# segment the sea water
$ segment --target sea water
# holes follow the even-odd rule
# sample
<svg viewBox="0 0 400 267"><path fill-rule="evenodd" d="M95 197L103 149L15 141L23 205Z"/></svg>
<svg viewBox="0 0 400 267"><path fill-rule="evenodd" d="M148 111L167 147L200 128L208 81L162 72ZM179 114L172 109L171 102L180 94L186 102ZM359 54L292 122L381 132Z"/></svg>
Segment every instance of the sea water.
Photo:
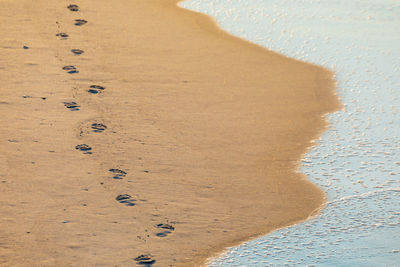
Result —
<svg viewBox="0 0 400 267"><path fill-rule="evenodd" d="M338 85L338 94L344 106L343 110L326 116L331 125L302 161L301 171L327 193L328 201L320 214L306 222L289 227L229 249L219 257L210 260L210 266L393 266L400 266L400 88L400 2L395 0L190 0L180 4L182 7L207 14L215 18L220 27L235 35L290 57L324 66L334 71Z"/></svg>

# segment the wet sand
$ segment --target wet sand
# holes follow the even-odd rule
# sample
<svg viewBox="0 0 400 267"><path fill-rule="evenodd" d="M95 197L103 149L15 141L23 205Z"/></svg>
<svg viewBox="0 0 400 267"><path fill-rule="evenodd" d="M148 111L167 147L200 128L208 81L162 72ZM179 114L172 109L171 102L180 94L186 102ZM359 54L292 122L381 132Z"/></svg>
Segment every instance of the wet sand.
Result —
<svg viewBox="0 0 400 267"><path fill-rule="evenodd" d="M284 57L232 36L220 30L209 17L176 7L177 0L140 1L136 0L59 2L46 0L30 1L1 0L3 7L0 11L0 75L1 83L0 115L0 266L133 266L141 261L140 255L151 254L149 261L155 260L154 266L196 266L225 248L276 229L305 219L324 203L324 193L296 171L299 160L327 125L322 116L339 108L332 72ZM78 11L66 7L71 4L78 4Z"/></svg>

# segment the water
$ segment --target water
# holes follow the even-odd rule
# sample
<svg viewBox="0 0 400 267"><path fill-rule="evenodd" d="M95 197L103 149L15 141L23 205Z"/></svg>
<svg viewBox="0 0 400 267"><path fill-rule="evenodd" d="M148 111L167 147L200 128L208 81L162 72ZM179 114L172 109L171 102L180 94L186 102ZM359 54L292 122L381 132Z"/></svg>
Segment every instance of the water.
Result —
<svg viewBox="0 0 400 267"><path fill-rule="evenodd" d="M400 2L391 0L279 0L190 0L179 5L186 8L208 14L216 19L220 27L238 36L288 56L327 67L335 71L338 87L338 94L344 105L344 110L328 115L331 125L313 149L304 157L301 170L328 194L328 203L320 215L304 223L280 230L228 250L223 255L210 261L210 266L294 266L400 266L400 122Z"/></svg>

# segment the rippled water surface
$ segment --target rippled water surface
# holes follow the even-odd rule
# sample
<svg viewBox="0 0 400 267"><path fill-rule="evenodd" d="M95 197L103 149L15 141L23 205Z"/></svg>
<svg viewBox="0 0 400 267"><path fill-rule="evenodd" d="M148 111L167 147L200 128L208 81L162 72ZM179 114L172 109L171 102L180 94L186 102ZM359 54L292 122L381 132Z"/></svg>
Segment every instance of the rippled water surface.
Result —
<svg viewBox="0 0 400 267"><path fill-rule="evenodd" d="M288 56L327 67L335 71L338 87L338 92L345 109L328 116L331 126L318 143L304 158L301 171L328 193L328 202L321 214L311 220L273 233L230 249L218 258L211 259L210 266L267 266L271 265L362 266L400 266L400 82L400 2L391 0L280 0L189 0L180 6L213 16L221 27L233 34Z"/></svg>

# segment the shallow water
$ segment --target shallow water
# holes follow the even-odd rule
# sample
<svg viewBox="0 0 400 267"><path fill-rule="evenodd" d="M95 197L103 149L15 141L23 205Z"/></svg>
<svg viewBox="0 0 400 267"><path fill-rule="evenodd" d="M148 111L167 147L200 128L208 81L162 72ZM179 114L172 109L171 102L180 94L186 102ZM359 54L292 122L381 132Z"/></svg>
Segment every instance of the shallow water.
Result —
<svg viewBox="0 0 400 267"><path fill-rule="evenodd" d="M210 266L265 266L274 265L359 266L398 266L400 259L400 152L400 2L389 0L356 0L352 1L334 0L190 0L179 5L186 8L208 14L215 18L220 26L233 34L288 56L327 67L335 71L338 87L338 93L344 105L344 110L328 115L331 126L302 161L301 172L306 173L309 179L321 187L328 194L328 203L320 215L304 223L280 230L230 249L218 258L211 259Z"/></svg>

